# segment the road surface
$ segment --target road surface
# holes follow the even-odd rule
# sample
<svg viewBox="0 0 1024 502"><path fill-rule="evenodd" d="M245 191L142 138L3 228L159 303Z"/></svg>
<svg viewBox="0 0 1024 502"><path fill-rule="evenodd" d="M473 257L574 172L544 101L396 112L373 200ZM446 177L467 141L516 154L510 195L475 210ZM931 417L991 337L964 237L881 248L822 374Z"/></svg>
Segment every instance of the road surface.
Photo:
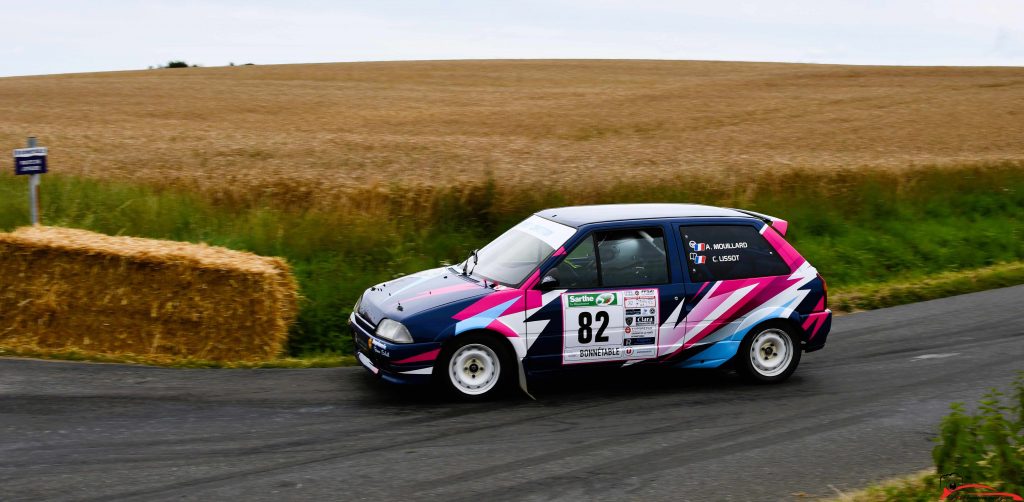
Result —
<svg viewBox="0 0 1024 502"><path fill-rule="evenodd" d="M954 400L973 402L990 386L1006 386L1024 365L1024 285L837 318L826 349L806 355L793 378L781 386L749 386L728 375L700 372L630 371L588 376L535 386L536 401L518 397L478 405L446 401L421 389L392 387L370 378L362 368L279 370L177 369L0 358L0 500L296 500L786 500L833 495L888 477L927 469L937 423Z"/></svg>

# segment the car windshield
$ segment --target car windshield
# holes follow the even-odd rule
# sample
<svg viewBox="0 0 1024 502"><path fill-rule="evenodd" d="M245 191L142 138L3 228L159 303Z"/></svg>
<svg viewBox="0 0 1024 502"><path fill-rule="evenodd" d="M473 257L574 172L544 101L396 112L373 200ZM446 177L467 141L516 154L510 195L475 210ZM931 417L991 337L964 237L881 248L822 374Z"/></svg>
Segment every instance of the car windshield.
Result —
<svg viewBox="0 0 1024 502"><path fill-rule="evenodd" d="M536 267L556 249L560 247L575 233L575 229L534 215L528 218L503 234L483 248L479 250L475 266L473 258L469 258L468 269L474 276L478 276L490 281L505 285L520 285ZM466 262L455 267L460 271Z"/></svg>

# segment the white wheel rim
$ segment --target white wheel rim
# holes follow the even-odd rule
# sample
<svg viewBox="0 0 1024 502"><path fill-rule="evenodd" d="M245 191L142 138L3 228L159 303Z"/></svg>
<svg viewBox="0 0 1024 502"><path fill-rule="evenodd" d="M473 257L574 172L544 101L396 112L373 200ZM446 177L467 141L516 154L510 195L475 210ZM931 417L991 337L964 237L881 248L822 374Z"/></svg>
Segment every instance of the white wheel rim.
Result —
<svg viewBox="0 0 1024 502"><path fill-rule="evenodd" d="M753 368L761 375L768 377L776 376L786 371L791 363L793 355L792 341L786 333L778 329L768 329L758 334L752 342L750 350L750 358Z"/></svg>
<svg viewBox="0 0 1024 502"><path fill-rule="evenodd" d="M449 374L451 381L457 390L468 395L478 395L486 393L497 384L500 373L500 363L497 355L491 348L481 344L468 344L458 349L452 356L449 363Z"/></svg>

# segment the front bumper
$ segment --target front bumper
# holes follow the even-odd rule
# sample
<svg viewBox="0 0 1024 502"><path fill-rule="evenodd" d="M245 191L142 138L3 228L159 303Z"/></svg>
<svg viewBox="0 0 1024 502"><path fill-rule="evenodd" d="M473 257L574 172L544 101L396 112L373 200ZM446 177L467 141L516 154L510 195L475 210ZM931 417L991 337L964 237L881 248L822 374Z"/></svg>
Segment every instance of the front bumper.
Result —
<svg viewBox="0 0 1024 502"><path fill-rule="evenodd" d="M386 381L401 384L423 384L431 382L434 363L440 351L440 343L435 342L402 344L391 343L373 335L374 327L366 319L354 313L349 320L349 326L352 334L357 360L371 373Z"/></svg>

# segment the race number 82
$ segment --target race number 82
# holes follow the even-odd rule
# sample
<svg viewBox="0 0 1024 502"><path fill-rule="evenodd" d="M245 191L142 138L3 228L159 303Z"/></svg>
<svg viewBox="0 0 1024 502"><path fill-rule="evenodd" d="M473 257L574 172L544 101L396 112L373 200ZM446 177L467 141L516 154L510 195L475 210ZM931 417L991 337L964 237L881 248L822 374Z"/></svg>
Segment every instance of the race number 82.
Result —
<svg viewBox="0 0 1024 502"><path fill-rule="evenodd" d="M579 314L578 323L580 327L578 331L578 339L579 343L590 343L592 339L596 342L605 342L609 341L609 337L603 334L608 325L609 321L609 314L605 311L599 311L592 317L591 313L586 311ZM595 337L593 331L593 321L601 322Z"/></svg>

